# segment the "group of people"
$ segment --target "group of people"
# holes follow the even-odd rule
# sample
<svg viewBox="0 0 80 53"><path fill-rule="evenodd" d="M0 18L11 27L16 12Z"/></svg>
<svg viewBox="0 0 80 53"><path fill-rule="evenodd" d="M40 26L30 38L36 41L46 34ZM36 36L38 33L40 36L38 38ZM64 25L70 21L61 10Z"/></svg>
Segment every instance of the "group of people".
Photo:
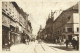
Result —
<svg viewBox="0 0 80 53"><path fill-rule="evenodd" d="M5 44L5 48L6 52L8 49L10 52L11 42L12 41L7 41Z"/></svg>
<svg viewBox="0 0 80 53"><path fill-rule="evenodd" d="M69 44L72 45L73 49L77 49L78 51L79 47L79 40L77 40L74 38L71 40L66 40L65 44L66 42L66 47L67 49Z"/></svg>
<svg viewBox="0 0 80 53"><path fill-rule="evenodd" d="M30 39L25 39L25 44L29 45Z"/></svg>
<svg viewBox="0 0 80 53"><path fill-rule="evenodd" d="M43 41L40 39L38 39L38 43L41 43Z"/></svg>
<svg viewBox="0 0 80 53"><path fill-rule="evenodd" d="M71 46L71 48L79 50L79 37L77 36L75 36L73 37L69 39L70 38L66 39L62 39L58 38L54 39L54 43L59 44L61 45L66 43L66 48L70 48L68 47Z"/></svg>

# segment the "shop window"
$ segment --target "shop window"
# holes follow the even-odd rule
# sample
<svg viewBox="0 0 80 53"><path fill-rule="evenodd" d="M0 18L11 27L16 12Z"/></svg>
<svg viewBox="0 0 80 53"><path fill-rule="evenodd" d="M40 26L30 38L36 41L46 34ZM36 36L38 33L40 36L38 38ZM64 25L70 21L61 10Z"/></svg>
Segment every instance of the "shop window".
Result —
<svg viewBox="0 0 80 53"><path fill-rule="evenodd" d="M72 28L67 28L68 32L72 32Z"/></svg>

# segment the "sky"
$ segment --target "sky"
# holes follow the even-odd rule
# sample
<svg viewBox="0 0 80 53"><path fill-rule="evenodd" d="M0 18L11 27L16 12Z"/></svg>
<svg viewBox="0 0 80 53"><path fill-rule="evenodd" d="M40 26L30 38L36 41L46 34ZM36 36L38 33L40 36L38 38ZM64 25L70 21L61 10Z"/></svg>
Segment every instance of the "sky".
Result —
<svg viewBox="0 0 80 53"><path fill-rule="evenodd" d="M33 34L36 35L37 35L38 30L39 30L41 24L42 28L46 27L45 26L46 20L48 19L48 15L49 15L52 9L53 12L57 10L58 12L61 8L62 11L76 4L79 0L16 0L17 3L24 11L25 12L29 14L29 17L28 18L31 22L33 30ZM12 0L10 0L10 1L11 1ZM55 19L56 19L56 18L55 17Z"/></svg>

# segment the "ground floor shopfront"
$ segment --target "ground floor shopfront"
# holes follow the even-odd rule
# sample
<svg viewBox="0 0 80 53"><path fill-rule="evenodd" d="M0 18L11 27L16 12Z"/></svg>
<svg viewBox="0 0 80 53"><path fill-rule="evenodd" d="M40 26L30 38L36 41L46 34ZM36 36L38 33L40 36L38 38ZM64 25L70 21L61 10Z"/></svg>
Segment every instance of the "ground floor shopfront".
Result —
<svg viewBox="0 0 80 53"><path fill-rule="evenodd" d="M8 44L10 34L10 30L9 27L2 26L2 47L4 48L6 44Z"/></svg>
<svg viewBox="0 0 80 53"><path fill-rule="evenodd" d="M62 34L53 36L53 41L54 43L58 43L63 42L61 43L66 43L66 40L69 40L69 42L72 42L73 38L77 41L79 41L79 34L69 33L64 33L66 34Z"/></svg>
<svg viewBox="0 0 80 53"><path fill-rule="evenodd" d="M10 27L2 26L2 46L3 48L10 45L15 44L17 44L21 42L21 34L20 33L16 33L15 31L12 30L12 32Z"/></svg>
<svg viewBox="0 0 80 53"><path fill-rule="evenodd" d="M11 45L16 44L25 43L26 38L27 39L30 39L30 35L29 35L25 32L26 33L22 32L19 32L15 31L15 27L10 26L12 27L10 27L2 26L2 48L5 48L7 46L11 46ZM9 45L9 44L10 44L10 45Z"/></svg>

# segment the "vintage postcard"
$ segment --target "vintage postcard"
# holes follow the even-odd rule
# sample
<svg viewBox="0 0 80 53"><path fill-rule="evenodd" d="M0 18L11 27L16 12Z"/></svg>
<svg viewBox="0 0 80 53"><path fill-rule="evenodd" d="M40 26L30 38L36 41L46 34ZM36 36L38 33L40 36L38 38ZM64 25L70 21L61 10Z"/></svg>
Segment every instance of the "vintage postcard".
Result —
<svg viewBox="0 0 80 53"><path fill-rule="evenodd" d="M79 51L79 46L80 40L79 42L80 38L79 40L80 32L80 1L78 0L0 0L1 7L0 8L0 14L1 12L0 17L1 15L0 21L1 25L0 23L0 30L1 28L0 33L1 31L0 36L0 49L1 47L0 51L3 53L63 53L67 52L74 53L74 52L78 53Z"/></svg>

